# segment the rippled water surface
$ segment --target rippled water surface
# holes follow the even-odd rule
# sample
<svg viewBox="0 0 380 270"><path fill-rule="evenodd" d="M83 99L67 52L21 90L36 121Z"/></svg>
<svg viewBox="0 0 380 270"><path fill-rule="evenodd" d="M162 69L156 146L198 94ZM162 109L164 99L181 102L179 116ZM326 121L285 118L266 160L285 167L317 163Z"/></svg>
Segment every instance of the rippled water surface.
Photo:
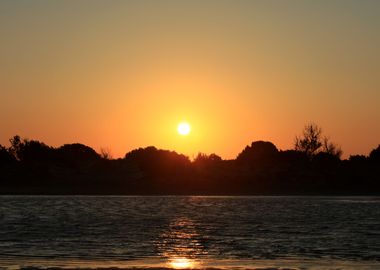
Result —
<svg viewBox="0 0 380 270"><path fill-rule="evenodd" d="M176 197L139 197L45 196L1 196L0 201L0 265L7 268L36 267L136 267L204 268L210 267L233 268L240 267L247 268L276 268L285 267L297 269L380 269L380 197L374 197Z"/></svg>

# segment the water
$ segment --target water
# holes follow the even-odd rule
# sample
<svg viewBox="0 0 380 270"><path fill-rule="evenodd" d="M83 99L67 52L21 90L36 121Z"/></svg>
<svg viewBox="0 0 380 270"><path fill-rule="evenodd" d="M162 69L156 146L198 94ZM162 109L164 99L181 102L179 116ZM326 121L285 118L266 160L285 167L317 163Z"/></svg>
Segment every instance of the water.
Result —
<svg viewBox="0 0 380 270"><path fill-rule="evenodd" d="M53 267L70 268L127 267L214 268L275 269L285 268L294 269L380 269L380 197L187 197L173 196L165 197L39 196L0 196L0 267L9 268L37 267L42 268Z"/></svg>

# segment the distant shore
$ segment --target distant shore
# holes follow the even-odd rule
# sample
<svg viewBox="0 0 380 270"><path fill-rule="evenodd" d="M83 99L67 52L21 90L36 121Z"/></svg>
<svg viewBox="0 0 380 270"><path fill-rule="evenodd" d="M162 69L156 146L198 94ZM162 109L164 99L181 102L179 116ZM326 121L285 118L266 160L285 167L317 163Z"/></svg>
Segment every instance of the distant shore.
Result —
<svg viewBox="0 0 380 270"><path fill-rule="evenodd" d="M332 147L324 149L305 150L301 148L294 150L279 150L272 142L257 141L248 146L233 160L224 160L215 154L206 155L201 153L193 160L184 155L171 151L158 149L152 146L133 150L120 159L112 159L105 154L98 154L93 148L80 144L67 144L55 149L39 141L27 140L16 136L11 140L12 146L8 148L0 146L0 194L42 195L223 195L243 196L248 195L276 195L345 196L380 195L380 145L367 156L353 156L345 160L340 159L341 152Z"/></svg>

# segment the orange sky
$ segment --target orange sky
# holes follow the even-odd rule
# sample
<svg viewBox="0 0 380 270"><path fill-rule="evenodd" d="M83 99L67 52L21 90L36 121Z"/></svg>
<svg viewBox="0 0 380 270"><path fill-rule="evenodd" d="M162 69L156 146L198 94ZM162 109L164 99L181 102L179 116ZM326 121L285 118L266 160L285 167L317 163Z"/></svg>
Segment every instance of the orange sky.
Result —
<svg viewBox="0 0 380 270"><path fill-rule="evenodd" d="M332 140L342 146L345 158L350 154L367 154L380 143L380 34L379 1L99 1L0 1L0 143L7 146L9 137L17 134L55 146L73 142L81 142L98 150L102 147L110 149L113 157L121 157L132 149L151 145L184 153L191 157L200 151L207 153L215 152L225 158L234 158L246 145L255 140L270 140L281 149L292 148L293 140L307 122L316 122ZM189 136L179 136L176 130L178 123L185 120L191 124L193 130Z"/></svg>

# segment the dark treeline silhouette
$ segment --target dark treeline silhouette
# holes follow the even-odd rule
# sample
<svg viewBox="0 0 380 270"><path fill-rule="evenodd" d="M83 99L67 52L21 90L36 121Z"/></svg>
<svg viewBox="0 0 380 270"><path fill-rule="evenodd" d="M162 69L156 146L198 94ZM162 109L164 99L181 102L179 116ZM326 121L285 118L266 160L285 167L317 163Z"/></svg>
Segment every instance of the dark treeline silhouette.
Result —
<svg viewBox="0 0 380 270"><path fill-rule="evenodd" d="M305 127L303 134L295 138L294 149L281 151L272 142L256 141L247 146L234 160L224 160L216 154L210 155L199 153L192 162L188 157L172 151L161 150L154 147L140 148L127 153L124 158L112 159L106 151L100 154L88 146L81 144L66 144L57 148L51 147L39 141L24 139L17 136L10 139L10 147L0 146L0 194L104 194L147 195L175 194L214 195L380 195L380 145L366 156L354 155L345 160L341 159L342 150L327 138L322 136L322 131L316 124L310 124Z"/></svg>

